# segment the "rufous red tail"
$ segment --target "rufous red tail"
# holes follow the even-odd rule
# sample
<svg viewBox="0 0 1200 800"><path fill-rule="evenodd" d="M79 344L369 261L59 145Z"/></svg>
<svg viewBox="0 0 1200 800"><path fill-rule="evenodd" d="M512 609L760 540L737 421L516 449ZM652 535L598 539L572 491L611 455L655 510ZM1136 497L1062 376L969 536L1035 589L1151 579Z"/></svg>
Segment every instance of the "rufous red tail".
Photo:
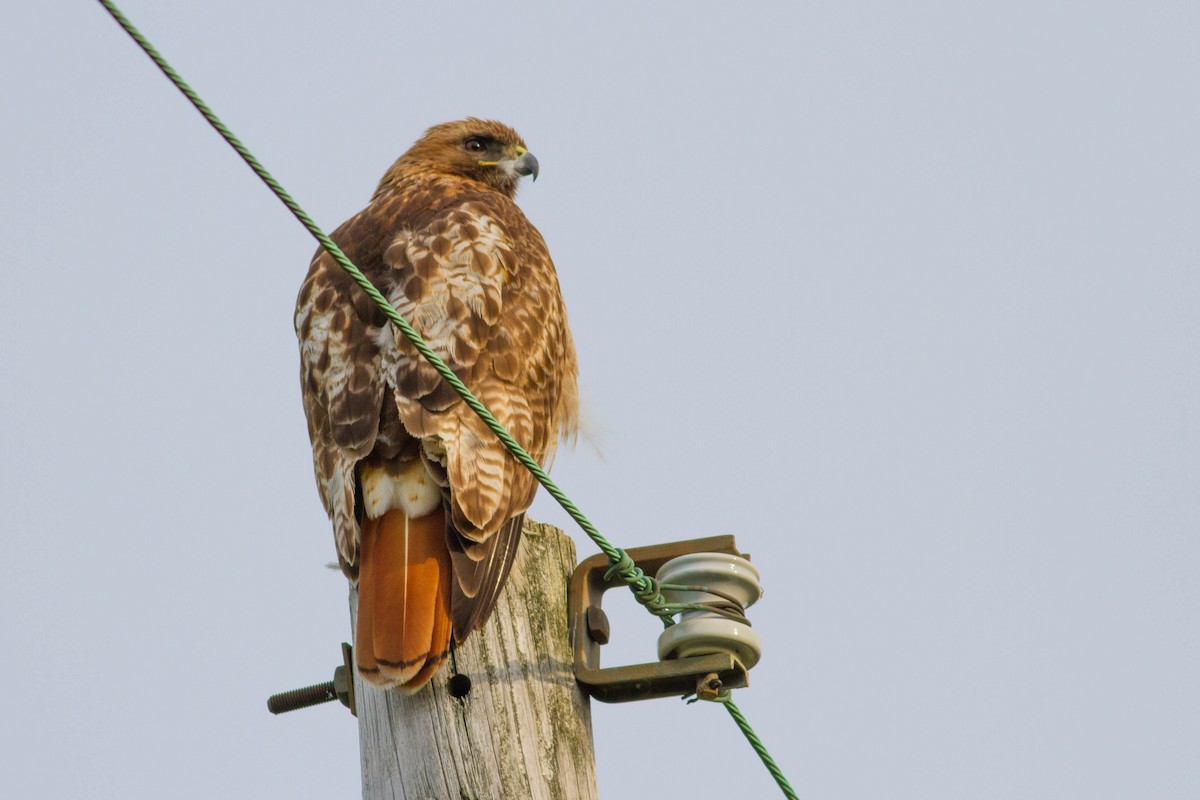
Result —
<svg viewBox="0 0 1200 800"><path fill-rule="evenodd" d="M355 655L360 673L373 684L413 693L429 681L449 652L451 635L450 600L451 563L446 543L445 513L440 504L431 514L411 519L398 509L390 510L378 519L362 519L358 587L358 612Z"/></svg>

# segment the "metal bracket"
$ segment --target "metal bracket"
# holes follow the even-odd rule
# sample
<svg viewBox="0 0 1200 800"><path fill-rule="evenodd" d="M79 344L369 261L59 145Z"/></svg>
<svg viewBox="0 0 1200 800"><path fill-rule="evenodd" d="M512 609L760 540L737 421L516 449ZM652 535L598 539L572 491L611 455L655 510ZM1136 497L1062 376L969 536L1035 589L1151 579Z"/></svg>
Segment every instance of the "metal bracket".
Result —
<svg viewBox="0 0 1200 800"><path fill-rule="evenodd" d="M343 663L341 667L335 668L334 681L335 692L340 702L347 707L353 716L357 717L355 685L355 672L356 668L353 655L353 648L350 644L343 642L341 646L343 657Z"/></svg>
<svg viewBox="0 0 1200 800"><path fill-rule="evenodd" d="M592 698L605 702L621 702L691 694L714 673L723 688L740 688L748 685L748 671L732 654L715 654L618 667L600 668L600 646L608 641L608 620L601 607L603 592L613 588L626 586L619 577L604 579L611 565L602 553L581 561L573 573L568 590L568 609L576 678ZM718 536L629 549L627 553L647 575L653 576L665 562L675 557L692 553L713 552L750 557L738 551L733 536Z"/></svg>

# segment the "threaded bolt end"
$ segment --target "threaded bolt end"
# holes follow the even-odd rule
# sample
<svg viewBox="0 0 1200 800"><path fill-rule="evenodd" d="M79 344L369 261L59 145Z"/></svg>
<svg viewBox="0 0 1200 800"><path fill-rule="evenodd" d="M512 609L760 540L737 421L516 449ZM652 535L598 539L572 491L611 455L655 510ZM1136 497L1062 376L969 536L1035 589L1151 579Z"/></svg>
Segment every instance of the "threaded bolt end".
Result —
<svg viewBox="0 0 1200 800"><path fill-rule="evenodd" d="M329 702L337 699L334 683L331 681L285 692L271 696L268 700L268 710L273 714L279 714Z"/></svg>

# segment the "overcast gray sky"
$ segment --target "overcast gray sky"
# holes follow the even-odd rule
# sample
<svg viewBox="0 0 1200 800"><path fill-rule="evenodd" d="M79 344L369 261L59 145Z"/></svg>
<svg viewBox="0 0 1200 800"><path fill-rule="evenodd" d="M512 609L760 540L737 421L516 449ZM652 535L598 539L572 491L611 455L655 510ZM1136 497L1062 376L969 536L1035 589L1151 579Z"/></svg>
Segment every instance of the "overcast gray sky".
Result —
<svg viewBox="0 0 1200 800"><path fill-rule="evenodd" d="M522 131L543 172L518 198L555 255L578 343L584 394L603 460L589 446L559 457L555 477L605 534L624 547L731 532L760 568L768 594L751 613L767 652L738 701L803 798L1195 798L1200 796L1200 428L1198 6L1195 2L451 3L124 0L121 6L327 230L365 205L381 172L430 124L470 115L500 118ZM316 493L299 397L291 308L314 242L93 2L15 4L0 31L2 214L8 260L0 303L0 589L3 797L349 798L358 794L357 725L339 705L273 718L264 709L267 694L329 678L349 629L344 579L323 567L335 553ZM601 796L775 797L774 786L721 708L669 700L593 708ZM612 597L618 631L607 662L650 660L657 628L627 597ZM595 550L544 497L534 514L576 534L581 559Z"/></svg>

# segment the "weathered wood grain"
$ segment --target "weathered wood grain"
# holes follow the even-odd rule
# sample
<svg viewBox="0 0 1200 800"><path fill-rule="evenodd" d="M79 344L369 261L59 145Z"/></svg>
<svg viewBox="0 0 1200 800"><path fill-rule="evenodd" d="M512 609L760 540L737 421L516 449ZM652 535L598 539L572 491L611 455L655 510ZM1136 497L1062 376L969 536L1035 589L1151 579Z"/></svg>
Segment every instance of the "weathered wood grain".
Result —
<svg viewBox="0 0 1200 800"><path fill-rule="evenodd" d="M574 680L567 625L566 588L576 560L571 538L552 526L531 523L526 526L514 568L489 623L456 651L457 670L471 679L472 689L463 700L454 699L446 689L452 670L445 664L428 686L409 698L366 685L356 676L364 800L593 800L597 797L589 702ZM351 614L356 614L356 595L351 590Z"/></svg>

